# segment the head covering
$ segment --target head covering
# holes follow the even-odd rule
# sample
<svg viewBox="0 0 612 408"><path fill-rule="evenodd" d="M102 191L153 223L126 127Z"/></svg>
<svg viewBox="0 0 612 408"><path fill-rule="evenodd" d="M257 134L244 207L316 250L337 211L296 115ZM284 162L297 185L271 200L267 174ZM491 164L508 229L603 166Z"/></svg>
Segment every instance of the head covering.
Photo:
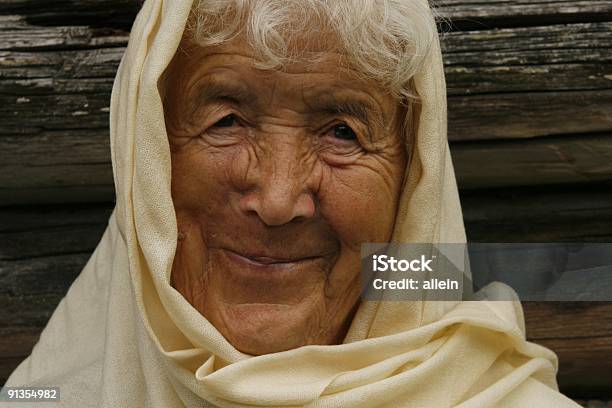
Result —
<svg viewBox="0 0 612 408"><path fill-rule="evenodd" d="M31 355L14 372L6 385L59 386L63 407L173 407L177 406L262 407L300 406L317 407L392 407L576 406L556 390L556 355L542 347L526 342L520 302L363 301L342 345L304 347L261 356L249 356L237 350L170 284L171 267L177 243L177 225L171 194L171 160L158 81L179 45L191 7L192 0L146 0L136 20L114 84L111 101L111 147L117 203L102 239L86 266L55 311ZM460 206L446 135L446 90L438 37L421 71L413 78L419 97L418 128L406 174L393 237L394 242L466 242Z"/></svg>

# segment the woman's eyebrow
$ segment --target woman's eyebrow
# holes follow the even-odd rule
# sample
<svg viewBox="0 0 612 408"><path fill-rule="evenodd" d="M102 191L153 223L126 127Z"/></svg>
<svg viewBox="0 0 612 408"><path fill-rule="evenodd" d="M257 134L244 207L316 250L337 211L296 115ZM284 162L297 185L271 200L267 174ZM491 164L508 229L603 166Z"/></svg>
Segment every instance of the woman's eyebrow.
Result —
<svg viewBox="0 0 612 408"><path fill-rule="evenodd" d="M349 95L336 95L332 93L324 93L312 98L308 106L312 111L329 115L343 115L350 116L360 121L368 126L382 124L382 119L379 109L366 99L358 97L354 97Z"/></svg>
<svg viewBox="0 0 612 408"><path fill-rule="evenodd" d="M204 104L219 101L224 101L241 105L256 102L256 97L255 95L246 84L242 84L237 82L212 79L202 82L197 91L199 103Z"/></svg>

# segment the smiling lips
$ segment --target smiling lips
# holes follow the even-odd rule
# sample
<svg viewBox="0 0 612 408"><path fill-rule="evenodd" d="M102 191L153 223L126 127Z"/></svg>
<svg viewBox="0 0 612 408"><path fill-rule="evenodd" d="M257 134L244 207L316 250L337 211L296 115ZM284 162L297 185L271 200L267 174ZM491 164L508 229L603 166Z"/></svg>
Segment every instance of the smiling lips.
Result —
<svg viewBox="0 0 612 408"><path fill-rule="evenodd" d="M276 266L281 267L286 266L290 266L310 261L313 261L322 258L321 256L312 256L288 258L289 257L273 257L262 255L243 254L229 249L223 249L233 260L250 264L256 267Z"/></svg>
<svg viewBox="0 0 612 408"><path fill-rule="evenodd" d="M325 280L321 277L329 274L330 262L323 256L310 256L306 253L282 255L278 252L274 253L257 254L251 253L245 254L232 249L223 248L211 253L212 264L210 280L216 282L225 302L235 304L282 304L287 305L299 303L299 299L309 296L317 292Z"/></svg>

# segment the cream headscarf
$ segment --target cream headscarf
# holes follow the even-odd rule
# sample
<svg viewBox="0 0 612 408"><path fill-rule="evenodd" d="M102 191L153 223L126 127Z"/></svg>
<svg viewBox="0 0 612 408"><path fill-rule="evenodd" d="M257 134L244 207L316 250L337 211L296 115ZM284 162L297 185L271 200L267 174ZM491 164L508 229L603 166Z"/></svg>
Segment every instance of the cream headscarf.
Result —
<svg viewBox="0 0 612 408"><path fill-rule="evenodd" d="M526 342L521 308L519 302L362 302L343 345L307 346L289 351L254 357L239 352L169 284L177 237L177 225L170 190L171 160L158 81L177 49L191 6L191 0L147 0L136 20L113 89L111 104L111 145L117 203L104 235L90 260L55 311L32 353L9 378L7 386L60 386L62 407L198 407L215 405L221 407L301 406L316 407L398 407L577 406L556 391L556 355L542 347ZM446 138L446 89L438 39L422 70L413 78L422 102L418 116L418 129L392 240L399 242L466 242L455 179Z"/></svg>

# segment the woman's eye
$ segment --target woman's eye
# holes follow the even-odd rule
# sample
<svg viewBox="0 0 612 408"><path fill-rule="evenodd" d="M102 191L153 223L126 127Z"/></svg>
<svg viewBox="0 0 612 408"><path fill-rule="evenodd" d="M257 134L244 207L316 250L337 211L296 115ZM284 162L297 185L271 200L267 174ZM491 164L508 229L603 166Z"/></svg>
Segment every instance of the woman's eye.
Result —
<svg viewBox="0 0 612 408"><path fill-rule="evenodd" d="M224 117L211 126L213 127L220 128L228 127L231 127L237 124L237 122L236 117L232 114L231 114Z"/></svg>
<svg viewBox="0 0 612 408"><path fill-rule="evenodd" d="M339 124L334 126L333 131L334 137L339 139L346 140L355 140L357 139L357 135L355 133L348 125L344 124Z"/></svg>

